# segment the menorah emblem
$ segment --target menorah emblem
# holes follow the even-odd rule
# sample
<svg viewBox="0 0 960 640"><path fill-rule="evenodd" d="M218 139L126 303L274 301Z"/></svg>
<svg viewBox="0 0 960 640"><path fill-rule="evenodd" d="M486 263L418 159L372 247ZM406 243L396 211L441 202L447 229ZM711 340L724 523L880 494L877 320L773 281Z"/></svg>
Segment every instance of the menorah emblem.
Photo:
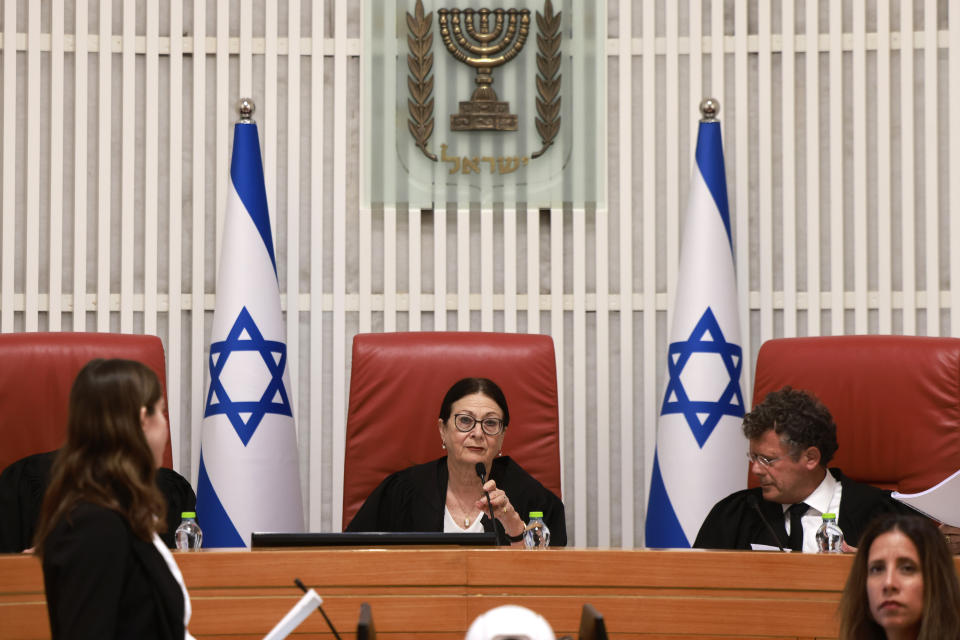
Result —
<svg viewBox="0 0 960 640"><path fill-rule="evenodd" d="M529 30L529 9L477 9L438 9L440 33L447 49L454 58L476 69L476 88L469 101L461 101L459 113L450 115L452 131L494 130L499 131L516 131L518 127L517 115L509 113L509 102L499 100L493 88L492 69L508 62L518 55L524 46ZM478 19L479 26L475 25L475 15ZM491 27L491 14L494 20Z"/></svg>

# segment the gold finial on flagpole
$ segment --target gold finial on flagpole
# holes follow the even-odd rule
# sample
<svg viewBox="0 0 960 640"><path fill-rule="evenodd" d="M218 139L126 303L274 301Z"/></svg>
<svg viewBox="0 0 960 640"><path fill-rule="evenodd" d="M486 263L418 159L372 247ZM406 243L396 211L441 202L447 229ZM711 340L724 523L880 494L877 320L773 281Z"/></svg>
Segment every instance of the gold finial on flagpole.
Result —
<svg viewBox="0 0 960 640"><path fill-rule="evenodd" d="M244 97L239 99L237 103L237 109L240 115L239 123L253 123L252 115L255 111L255 104L251 98Z"/></svg>
<svg viewBox="0 0 960 640"><path fill-rule="evenodd" d="M702 121L707 122L716 121L720 110L719 102L715 99L709 97L702 100L699 106L700 112L702 116Z"/></svg>

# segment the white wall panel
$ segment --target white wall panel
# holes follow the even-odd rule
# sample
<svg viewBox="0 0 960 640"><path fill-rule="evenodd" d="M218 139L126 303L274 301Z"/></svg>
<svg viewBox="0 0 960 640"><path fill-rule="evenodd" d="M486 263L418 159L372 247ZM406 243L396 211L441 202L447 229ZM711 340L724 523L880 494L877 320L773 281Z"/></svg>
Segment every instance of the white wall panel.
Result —
<svg viewBox="0 0 960 640"><path fill-rule="evenodd" d="M398 204L364 211L358 205L362 100L393 99L392 94L360 97L360 0L205 0L194 2L0 0L0 186L0 330L89 330L157 333L166 345L175 467L196 481L207 355L236 99L250 94L257 104L284 304L299 433L305 506L311 530L336 530L340 525L344 437L352 337L358 330L491 330L545 333L555 338L560 388L563 483L570 537L578 546L642 546L644 511L665 367L666 339L700 100L708 92L721 103L744 344L753 357L763 340L778 336L874 332L960 334L960 240L958 180L960 132L948 107L960 100L960 25L948 0L902 0L898 2L717 0L608 0L608 209L576 204L542 212L519 202L480 208L463 199L428 212ZM744 362L744 392L751 396L752 356Z"/></svg>

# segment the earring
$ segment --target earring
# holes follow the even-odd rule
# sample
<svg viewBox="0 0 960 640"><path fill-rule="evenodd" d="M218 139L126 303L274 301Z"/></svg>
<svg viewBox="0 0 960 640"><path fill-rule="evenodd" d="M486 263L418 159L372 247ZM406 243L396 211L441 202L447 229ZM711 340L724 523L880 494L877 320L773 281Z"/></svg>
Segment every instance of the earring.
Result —
<svg viewBox="0 0 960 640"><path fill-rule="evenodd" d="M441 444L441 448L445 450L446 449L446 445L444 441L442 439Z"/></svg>
<svg viewBox="0 0 960 640"><path fill-rule="evenodd" d="M496 455L501 456L502 456L502 450L497 452L499 453Z"/></svg>

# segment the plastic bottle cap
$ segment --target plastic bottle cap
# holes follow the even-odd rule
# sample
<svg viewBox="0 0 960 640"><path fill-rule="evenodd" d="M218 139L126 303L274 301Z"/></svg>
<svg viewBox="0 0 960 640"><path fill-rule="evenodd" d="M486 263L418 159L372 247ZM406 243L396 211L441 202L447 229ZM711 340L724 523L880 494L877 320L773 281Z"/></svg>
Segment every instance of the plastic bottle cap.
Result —
<svg viewBox="0 0 960 640"><path fill-rule="evenodd" d="M528 515L532 518L542 518L544 514L540 511L533 511Z"/></svg>
<svg viewBox="0 0 960 640"><path fill-rule="evenodd" d="M835 514L831 513L824 513L822 516L823 520L833 520L836 518Z"/></svg>
<svg viewBox="0 0 960 640"><path fill-rule="evenodd" d="M181 517L185 519L190 518L195 518L197 513L193 512L181 512Z"/></svg>

